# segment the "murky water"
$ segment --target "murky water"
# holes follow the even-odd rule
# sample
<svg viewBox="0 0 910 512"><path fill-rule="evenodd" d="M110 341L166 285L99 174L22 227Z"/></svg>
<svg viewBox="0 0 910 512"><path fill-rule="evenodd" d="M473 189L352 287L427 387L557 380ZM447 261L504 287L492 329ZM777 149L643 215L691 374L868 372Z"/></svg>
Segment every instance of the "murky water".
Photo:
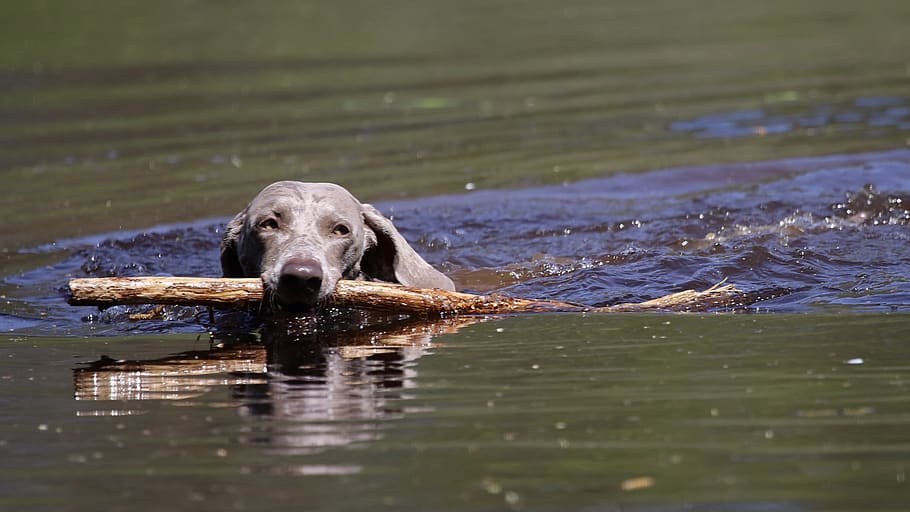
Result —
<svg viewBox="0 0 910 512"><path fill-rule="evenodd" d="M910 3L866 2L653 2L346 4L329 8L289 2L237 5L202 2L35 2L5 7L0 60L0 421L0 509L11 510L277 509L290 506L318 510L560 510L713 511L904 510L908 501L910 337L910 39ZM383 210L430 261L450 274L461 289L602 305L642 300L727 279L749 293L749 306L704 315L551 314L424 321L335 312L331 322L282 317L259 323L244 315L171 307L151 321L129 318L147 308L72 308L64 303L63 287L70 277L126 275L217 275L221 227L263 184L285 178L338 181Z"/></svg>

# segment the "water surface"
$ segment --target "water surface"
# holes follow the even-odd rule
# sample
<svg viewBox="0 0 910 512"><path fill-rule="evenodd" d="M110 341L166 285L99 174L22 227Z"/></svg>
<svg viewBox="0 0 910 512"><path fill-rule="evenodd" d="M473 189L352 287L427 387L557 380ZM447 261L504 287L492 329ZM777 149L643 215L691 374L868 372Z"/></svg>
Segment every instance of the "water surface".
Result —
<svg viewBox="0 0 910 512"><path fill-rule="evenodd" d="M75 308L65 305L62 283L74 276L181 274L210 276L218 267L218 243L224 219L56 243L33 249L58 263L3 279L6 362L2 371L4 476L14 508L45 509L122 508L167 492L171 506L268 509L304 499L316 510L404 509L743 510L900 510L907 494L907 340L910 333L910 216L906 207L910 180L910 153L899 151L728 166L674 169L546 187L379 203L431 262L448 270L462 289L602 304L641 300L688 287L704 287L728 277L757 303L709 315L550 314L428 321L335 314L329 321L280 316L259 324L245 315L218 313L213 324L205 309L171 307L151 321L129 318L143 307Z"/></svg>
<svg viewBox="0 0 910 512"><path fill-rule="evenodd" d="M850 1L686 2L477 2L351 2L330 7L287 2L226 6L203 1L103 1L85 5L52 0L3 7L0 53L0 178L7 192L0 203L0 245L11 266L24 269L14 251L58 239L228 215L266 183L290 177L340 182L368 201L463 191L468 182L479 188L527 186L640 170L906 148L910 3L892 0Z"/></svg>
<svg viewBox="0 0 910 512"><path fill-rule="evenodd" d="M0 476L0 509L11 510L273 509L738 511L905 510L907 499L910 272L910 95L907 1L712 2L347 2L327 7L286 1L250 4L196 1L49 2L4 5L0 23ZM602 305L646 299L727 279L748 293L745 306L700 314L622 315L551 314L427 321L332 311L329 321L283 317L258 322L248 316L169 307L151 321L130 319L149 308L72 308L64 303L65 282L75 276L218 275L218 242L225 221L265 185L278 178L338 181L388 214L417 249L465 289Z"/></svg>
<svg viewBox="0 0 910 512"><path fill-rule="evenodd" d="M7 507L36 509L135 508L164 496L174 508L269 509L300 501L317 510L404 509L747 510L900 510L907 494L906 476L910 445L906 427L908 322L905 315L821 315L755 316L543 315L486 322L432 340L445 346L430 347L415 339L409 347L362 346L359 350L288 339L267 330L262 335L268 346L229 343L211 351L195 335L141 336L101 343L76 338L8 341L15 354L4 366L3 472ZM98 359L90 368L78 363Z"/></svg>

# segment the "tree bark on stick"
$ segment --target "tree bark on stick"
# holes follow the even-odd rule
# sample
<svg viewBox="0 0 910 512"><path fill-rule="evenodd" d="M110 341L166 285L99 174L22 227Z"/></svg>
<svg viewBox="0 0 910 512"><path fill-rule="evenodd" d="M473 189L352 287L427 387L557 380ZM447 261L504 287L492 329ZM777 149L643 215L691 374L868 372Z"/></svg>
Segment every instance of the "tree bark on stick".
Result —
<svg viewBox="0 0 910 512"><path fill-rule="evenodd" d="M733 285L721 283L703 291L688 290L640 303L630 303L604 307L593 307L563 302L517 298L498 295L479 295L430 289L419 289L389 283L341 280L328 304L333 305L403 314L430 316L501 314L538 312L618 312L641 311L693 311L735 305L742 294ZM255 278L142 277L113 277L109 278L84 278L70 280L70 305L91 305L105 307L121 304L153 304L243 307L263 300L262 280Z"/></svg>

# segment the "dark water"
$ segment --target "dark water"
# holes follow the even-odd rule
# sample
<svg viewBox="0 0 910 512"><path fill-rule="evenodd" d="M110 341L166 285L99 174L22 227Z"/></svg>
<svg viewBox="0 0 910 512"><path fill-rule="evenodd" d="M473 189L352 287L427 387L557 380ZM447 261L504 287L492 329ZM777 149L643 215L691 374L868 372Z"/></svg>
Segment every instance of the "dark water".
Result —
<svg viewBox="0 0 910 512"><path fill-rule="evenodd" d="M453 276L459 289L482 293L493 292L595 305L643 301L682 289L705 288L726 278L757 299L746 311L805 312L845 309L856 312L908 312L910 295L910 150L860 155L797 159L750 164L665 170L537 188L472 193L378 204L427 259ZM69 335L118 334L135 331L201 330L209 323L206 309L167 308L165 322L127 322L137 308L117 307L101 312L67 306L62 299L69 278L147 275L219 275L219 240L227 218L131 233L62 241L32 251L64 256L59 263L6 278L1 288L7 300L3 321L26 332Z"/></svg>
<svg viewBox="0 0 910 512"><path fill-rule="evenodd" d="M799 511L906 510L908 501L910 347L910 72L910 3L893 1L717 2L347 2L338 4L102 1L88 3L49 1L0 6L0 510L360 510ZM149 308L75 308L65 305L62 289L72 276L218 275L218 241L223 223L263 186L279 178L336 181L386 212L426 258L450 274L461 289L602 305L642 300L727 279L749 294L745 307L695 314L553 314L423 321L334 311L327 319L277 317L258 324L245 315L169 307L153 320L130 319Z"/></svg>

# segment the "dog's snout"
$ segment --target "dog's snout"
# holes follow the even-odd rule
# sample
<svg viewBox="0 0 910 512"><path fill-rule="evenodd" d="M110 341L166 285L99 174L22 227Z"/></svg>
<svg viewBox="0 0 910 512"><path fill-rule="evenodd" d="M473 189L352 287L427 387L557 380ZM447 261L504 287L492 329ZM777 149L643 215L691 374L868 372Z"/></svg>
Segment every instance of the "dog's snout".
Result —
<svg viewBox="0 0 910 512"><path fill-rule="evenodd" d="M290 306L306 306L313 305L318 299L323 280L323 271L319 261L312 258L292 258L282 266L277 285L277 297L280 303Z"/></svg>

